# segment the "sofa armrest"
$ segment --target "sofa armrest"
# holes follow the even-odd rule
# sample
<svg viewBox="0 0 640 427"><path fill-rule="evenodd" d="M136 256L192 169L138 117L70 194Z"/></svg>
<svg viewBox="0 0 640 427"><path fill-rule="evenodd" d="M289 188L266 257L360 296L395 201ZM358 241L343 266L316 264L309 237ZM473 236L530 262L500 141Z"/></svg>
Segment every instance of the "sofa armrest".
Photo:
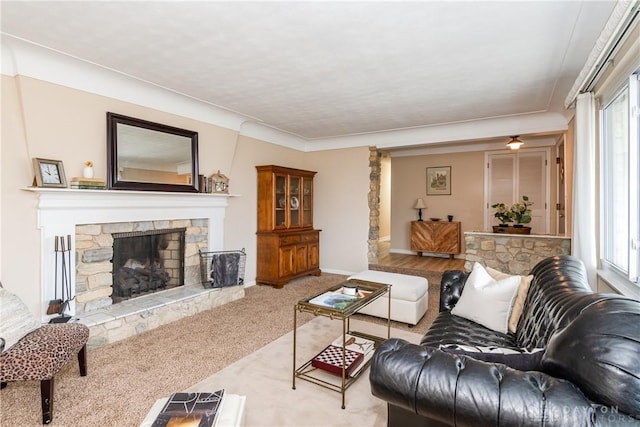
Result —
<svg viewBox="0 0 640 427"><path fill-rule="evenodd" d="M445 425L537 426L548 425L591 425L596 415L591 403L572 383L535 371L526 372L514 370L504 365L478 361L465 356L449 354L433 348L416 345L400 339L389 339L382 343L373 356L370 374L372 394L392 404Z"/></svg>
<svg viewBox="0 0 640 427"><path fill-rule="evenodd" d="M454 307L461 295L469 273L459 270L448 270L443 273L440 288L440 301L439 310L440 312L449 311Z"/></svg>

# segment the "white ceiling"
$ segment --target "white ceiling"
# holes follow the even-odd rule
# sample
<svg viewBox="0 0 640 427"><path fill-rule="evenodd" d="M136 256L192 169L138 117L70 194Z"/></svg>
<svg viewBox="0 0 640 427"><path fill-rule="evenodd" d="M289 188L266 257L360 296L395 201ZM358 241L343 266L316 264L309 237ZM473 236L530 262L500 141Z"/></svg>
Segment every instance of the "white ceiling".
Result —
<svg viewBox="0 0 640 427"><path fill-rule="evenodd" d="M566 113L563 102L616 4L612 1L559 1L283 2L77 1L18 2L2 0L2 32L213 104L311 142L329 138L441 125L541 113Z"/></svg>

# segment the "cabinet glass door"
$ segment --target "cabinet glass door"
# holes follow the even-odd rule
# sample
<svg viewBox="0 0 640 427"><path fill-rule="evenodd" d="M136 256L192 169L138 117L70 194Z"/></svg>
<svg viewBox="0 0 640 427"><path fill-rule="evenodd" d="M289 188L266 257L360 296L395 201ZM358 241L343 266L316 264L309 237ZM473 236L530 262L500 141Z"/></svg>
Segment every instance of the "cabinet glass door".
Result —
<svg viewBox="0 0 640 427"><path fill-rule="evenodd" d="M289 197L290 219L290 227L296 227L300 225L300 212L301 198L300 194L301 186L301 177L295 176L290 176L289 189Z"/></svg>
<svg viewBox="0 0 640 427"><path fill-rule="evenodd" d="M275 228L283 228L287 227L286 218L286 202L287 198L286 189L286 175L275 175L275 198L274 202L275 210Z"/></svg>
<svg viewBox="0 0 640 427"><path fill-rule="evenodd" d="M308 178L303 178L303 200L302 205L303 213L302 211L303 219L303 226L312 226L313 222L312 211L313 213L313 206L312 199L313 201L312 186L312 180Z"/></svg>

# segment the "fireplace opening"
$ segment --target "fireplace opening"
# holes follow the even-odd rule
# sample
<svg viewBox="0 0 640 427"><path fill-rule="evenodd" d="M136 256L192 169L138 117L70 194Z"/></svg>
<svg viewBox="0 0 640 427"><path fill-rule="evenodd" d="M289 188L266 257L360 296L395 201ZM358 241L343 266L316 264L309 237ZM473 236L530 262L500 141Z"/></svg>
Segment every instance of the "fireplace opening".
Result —
<svg viewBox="0 0 640 427"><path fill-rule="evenodd" d="M166 229L117 233L112 233L113 239L113 255L112 259L113 267L112 302L116 303L151 293L184 285L184 272L185 228Z"/></svg>

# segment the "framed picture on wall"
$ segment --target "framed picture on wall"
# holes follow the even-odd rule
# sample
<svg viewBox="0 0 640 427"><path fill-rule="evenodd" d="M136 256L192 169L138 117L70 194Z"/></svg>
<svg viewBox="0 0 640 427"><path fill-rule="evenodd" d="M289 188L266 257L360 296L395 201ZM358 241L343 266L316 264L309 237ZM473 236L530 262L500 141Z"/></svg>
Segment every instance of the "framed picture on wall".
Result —
<svg viewBox="0 0 640 427"><path fill-rule="evenodd" d="M451 166L444 166L440 167L426 167L426 195L451 195Z"/></svg>

